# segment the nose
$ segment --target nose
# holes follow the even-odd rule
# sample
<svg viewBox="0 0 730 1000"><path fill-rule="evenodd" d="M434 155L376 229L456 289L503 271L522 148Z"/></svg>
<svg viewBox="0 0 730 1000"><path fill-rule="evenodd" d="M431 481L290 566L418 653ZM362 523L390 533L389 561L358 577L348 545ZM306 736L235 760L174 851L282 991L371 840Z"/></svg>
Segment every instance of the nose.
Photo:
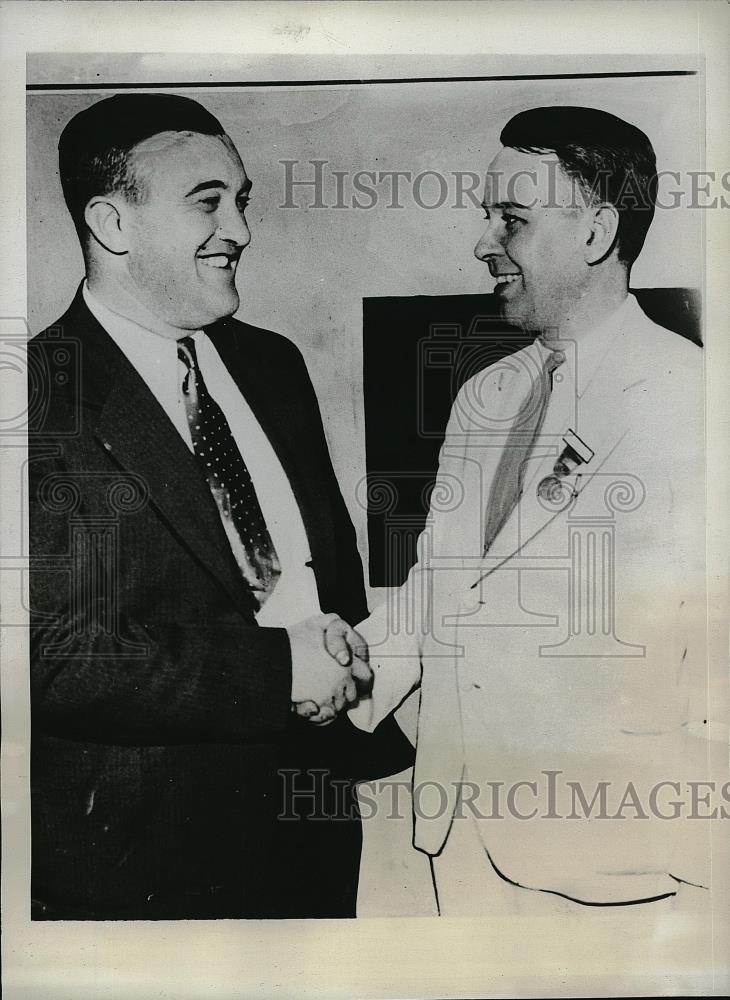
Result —
<svg viewBox="0 0 730 1000"><path fill-rule="evenodd" d="M483 234L477 243L474 249L474 255L481 261L486 262L491 258L504 252L502 247L497 237L496 228L497 224L496 220L490 220L487 225Z"/></svg>
<svg viewBox="0 0 730 1000"><path fill-rule="evenodd" d="M232 243L237 247L243 249L251 243L251 233L243 212L236 206L231 206L225 214L221 213L219 219L219 226L217 234L220 239Z"/></svg>

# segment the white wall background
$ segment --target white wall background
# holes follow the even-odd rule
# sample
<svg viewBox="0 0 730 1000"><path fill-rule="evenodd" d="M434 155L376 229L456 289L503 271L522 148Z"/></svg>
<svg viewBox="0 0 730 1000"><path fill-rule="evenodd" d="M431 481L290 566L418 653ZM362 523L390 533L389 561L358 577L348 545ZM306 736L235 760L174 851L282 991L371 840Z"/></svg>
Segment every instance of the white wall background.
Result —
<svg viewBox="0 0 730 1000"><path fill-rule="evenodd" d="M483 223L477 208L455 209L453 171L483 172L498 146L499 130L511 115L528 107L558 103L597 106L627 119L646 131L655 146L659 169L685 172L702 169L700 77L686 77L433 83L181 91L200 100L221 120L240 151L254 188L249 217L253 238L238 270L242 319L286 334L302 349L320 399L333 460L366 557L365 514L355 499L355 487L365 471L362 393L362 300L365 296L476 293L492 288L487 269L471 254ZM105 93L32 93L28 100L28 317L33 332L55 320L66 309L83 274L81 253L62 199L57 170L57 144L61 129L73 114ZM388 185L380 185L381 199L373 209L284 209L284 170L279 160L299 159L298 175L311 176L310 159L327 160L325 201L335 202L333 171L383 170L438 171L450 180L449 198L441 208L426 211L413 201L410 185L402 184L402 210L388 208ZM702 286L702 212L684 207L658 212L632 279L633 286ZM435 201L438 192L434 180L423 182L423 198ZM530 73L524 58L504 72ZM311 189L300 189L303 204L312 203ZM345 190L348 201L353 190L348 180ZM432 71L421 63L421 75Z"/></svg>

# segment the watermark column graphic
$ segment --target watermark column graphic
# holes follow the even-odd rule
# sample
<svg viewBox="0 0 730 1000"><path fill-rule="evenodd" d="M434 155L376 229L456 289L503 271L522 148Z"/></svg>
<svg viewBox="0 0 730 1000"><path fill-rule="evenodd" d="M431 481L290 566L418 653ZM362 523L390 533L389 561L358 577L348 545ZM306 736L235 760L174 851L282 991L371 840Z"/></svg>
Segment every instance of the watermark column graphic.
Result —
<svg viewBox="0 0 730 1000"><path fill-rule="evenodd" d="M0 571L13 577L13 591L20 596L13 609L5 607L1 624L5 627L25 627L29 611L33 628L52 634L57 628L64 637L44 644L40 654L45 658L72 658L79 655L99 657L145 657L148 646L136 643L123 634L119 605L119 556L121 519L142 510L149 498L146 484L139 475L119 470L100 472L82 471L81 467L64 472L65 452L75 447L82 432L83 359L81 341L67 335L61 326L52 327L27 351L30 332L24 318L6 318L0 322L0 368L5 379L13 379L13 400L25 399L10 414L5 409L0 426L0 443L5 459L10 451L15 484L3 483L4 497L17 497L21 534L15 551L3 550ZM29 516L52 526L53 542L39 542L36 537L31 550ZM34 607L25 597L31 576L33 593L53 594L53 611Z"/></svg>
<svg viewBox="0 0 730 1000"><path fill-rule="evenodd" d="M568 636L559 643L539 646L540 655L554 657L644 657L646 649L643 645L621 640L617 635L616 608L616 516L633 512L642 505L646 494L643 484L635 475L600 473L594 473L593 479L604 485L602 497L606 512L586 515L582 510L580 515L571 510L567 519L567 540L569 568ZM551 501L540 498L546 507Z"/></svg>
<svg viewBox="0 0 730 1000"><path fill-rule="evenodd" d="M501 372L532 387L546 376L533 357L519 350L530 336L523 329L494 330L495 316L477 316L464 331L460 323L434 323L419 344L418 437L444 438L444 429L430 425L428 377L436 371L451 381L450 392L455 401L426 525L420 512L398 510L400 491L413 479L433 479L435 471L371 472L358 484L357 499L363 508L383 519L385 555L390 579L402 580L416 561L429 573L413 574L406 588L390 589L387 598L388 636L429 635L439 645L462 656L453 628L553 628L563 636L557 642L539 645L540 657L644 658L645 646L621 635L615 595L621 584L617 564L616 536L621 518L635 512L645 501L645 486L635 474L599 471L604 455L578 471L591 489L578 504L577 476L553 480L550 490L535 494L544 514L541 530L556 521L563 523L562 542L553 527L550 552L536 551L530 544L536 536L523 527L520 502L514 509L515 545L500 556L444 547L443 537L435 538L433 521L441 515L461 511L475 523L456 525L473 541L483 537L491 464L495 467L513 429L522 421L529 424L522 394L506 408L493 391ZM486 621L478 596L457 615L443 614L434 604L428 576L460 569L473 570L473 580L500 570L499 618ZM545 607L528 607L524 596L529 576L549 570L567 575L568 601L546 600ZM535 440L532 461L550 458L549 466L562 457L563 435L549 434ZM581 428L578 398L571 397L565 411L566 428ZM461 454L465 481L445 469L444 457ZM572 343L571 366L576 370L576 345ZM469 462L479 471L466 472Z"/></svg>
<svg viewBox="0 0 730 1000"><path fill-rule="evenodd" d="M68 555L53 558L49 564L41 553L36 557L31 553L31 567L34 572L63 572L68 582L68 632L62 640L43 645L41 655L47 659L73 659L82 653L87 656L96 641L114 639L113 648L103 651L104 647L93 651L93 658L146 657L148 647L123 636L118 597L119 591L120 517L140 511L147 503L147 488L141 477L128 473L74 473L48 474L39 485L39 501L44 510L56 515L67 515L68 533Z"/></svg>
<svg viewBox="0 0 730 1000"><path fill-rule="evenodd" d="M428 566L432 565L432 539L429 526L423 531L423 517L418 513L401 513L397 510L399 491L410 481L420 482L433 478L431 472L408 472L370 473L358 482L356 489L356 500L366 512L384 517L384 532L385 562L389 579L404 579L415 562ZM451 650L455 648L449 639L437 632L429 574L417 574L401 589L389 588L386 598L388 635L379 642L371 645L371 649L384 644L389 636L416 638L429 633L433 646ZM455 477L442 474L436 483L428 482L421 489L421 503L433 512L446 512L458 510L464 501L463 486Z"/></svg>
<svg viewBox="0 0 730 1000"><path fill-rule="evenodd" d="M20 528L10 544L5 532L0 564L4 582L13 581L4 591L13 598L4 600L0 622L5 627L25 626L29 607L26 596L29 563L27 514L29 466L32 460L52 460L62 454L62 441L78 435L80 424L78 409L67 408L65 426L57 426L53 435L42 434L49 412L53 393L70 393L80 380L80 346L75 339L65 337L59 327L50 330L42 348L31 354L26 350L31 333L24 317L2 317L0 321L0 374L3 384L3 407L0 422L0 446L3 466L2 501L4 514L15 514L14 521Z"/></svg>
<svg viewBox="0 0 730 1000"><path fill-rule="evenodd" d="M27 474L26 447L28 420L26 346L29 334L26 321L20 317L1 317L0 322L0 386L0 480L2 517L0 521L2 544L0 551L0 581L2 585L2 600L0 604L0 627L24 626L27 620L27 602L24 591L27 585L27 554L26 534L23 523L23 507L24 497L22 484Z"/></svg>

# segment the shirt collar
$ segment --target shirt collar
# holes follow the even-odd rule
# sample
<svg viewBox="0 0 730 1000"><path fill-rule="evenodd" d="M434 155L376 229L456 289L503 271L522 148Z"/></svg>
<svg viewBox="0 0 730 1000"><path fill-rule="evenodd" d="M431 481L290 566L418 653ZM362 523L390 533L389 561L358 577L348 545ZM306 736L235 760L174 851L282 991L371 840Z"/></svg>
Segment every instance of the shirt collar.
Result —
<svg viewBox="0 0 730 1000"><path fill-rule="evenodd" d="M158 334L111 310L92 293L85 280L82 290L84 301L89 309L146 383L153 394L169 414L177 404L179 383L177 341ZM196 338L196 347L206 338L202 331L191 331L190 335Z"/></svg>
<svg viewBox="0 0 730 1000"><path fill-rule="evenodd" d="M112 310L92 293L85 278L82 287L82 293L85 303L94 316L114 340L129 337L135 339L144 337L145 343L148 353L154 355L160 352L166 355L165 345L176 345L177 341L171 338L165 337ZM197 339L204 331L190 331L188 335Z"/></svg>
<svg viewBox="0 0 730 1000"><path fill-rule="evenodd" d="M556 350L563 351L569 372L574 380L578 397L584 394L600 365L626 324L627 320L638 306L634 296L629 294L616 309L597 325L586 331L581 337L574 340L555 341L546 343L540 338L536 340L541 356L544 360Z"/></svg>

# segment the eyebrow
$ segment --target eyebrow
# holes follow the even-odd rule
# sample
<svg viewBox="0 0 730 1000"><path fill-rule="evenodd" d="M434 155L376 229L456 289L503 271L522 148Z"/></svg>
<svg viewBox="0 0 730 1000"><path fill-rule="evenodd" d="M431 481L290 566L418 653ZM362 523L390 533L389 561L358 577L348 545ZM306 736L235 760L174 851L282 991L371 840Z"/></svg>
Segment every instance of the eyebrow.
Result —
<svg viewBox="0 0 730 1000"><path fill-rule="evenodd" d="M498 202L492 205L483 201L480 206L485 210L496 209L502 210L507 209L515 209L527 211L530 211L530 206L512 201L504 201Z"/></svg>
<svg viewBox="0 0 730 1000"><path fill-rule="evenodd" d="M228 186L223 180L211 179L198 184L189 191L185 197L190 197L204 190L217 189L227 190ZM248 195L252 187L252 181L248 178L239 191L237 195Z"/></svg>

